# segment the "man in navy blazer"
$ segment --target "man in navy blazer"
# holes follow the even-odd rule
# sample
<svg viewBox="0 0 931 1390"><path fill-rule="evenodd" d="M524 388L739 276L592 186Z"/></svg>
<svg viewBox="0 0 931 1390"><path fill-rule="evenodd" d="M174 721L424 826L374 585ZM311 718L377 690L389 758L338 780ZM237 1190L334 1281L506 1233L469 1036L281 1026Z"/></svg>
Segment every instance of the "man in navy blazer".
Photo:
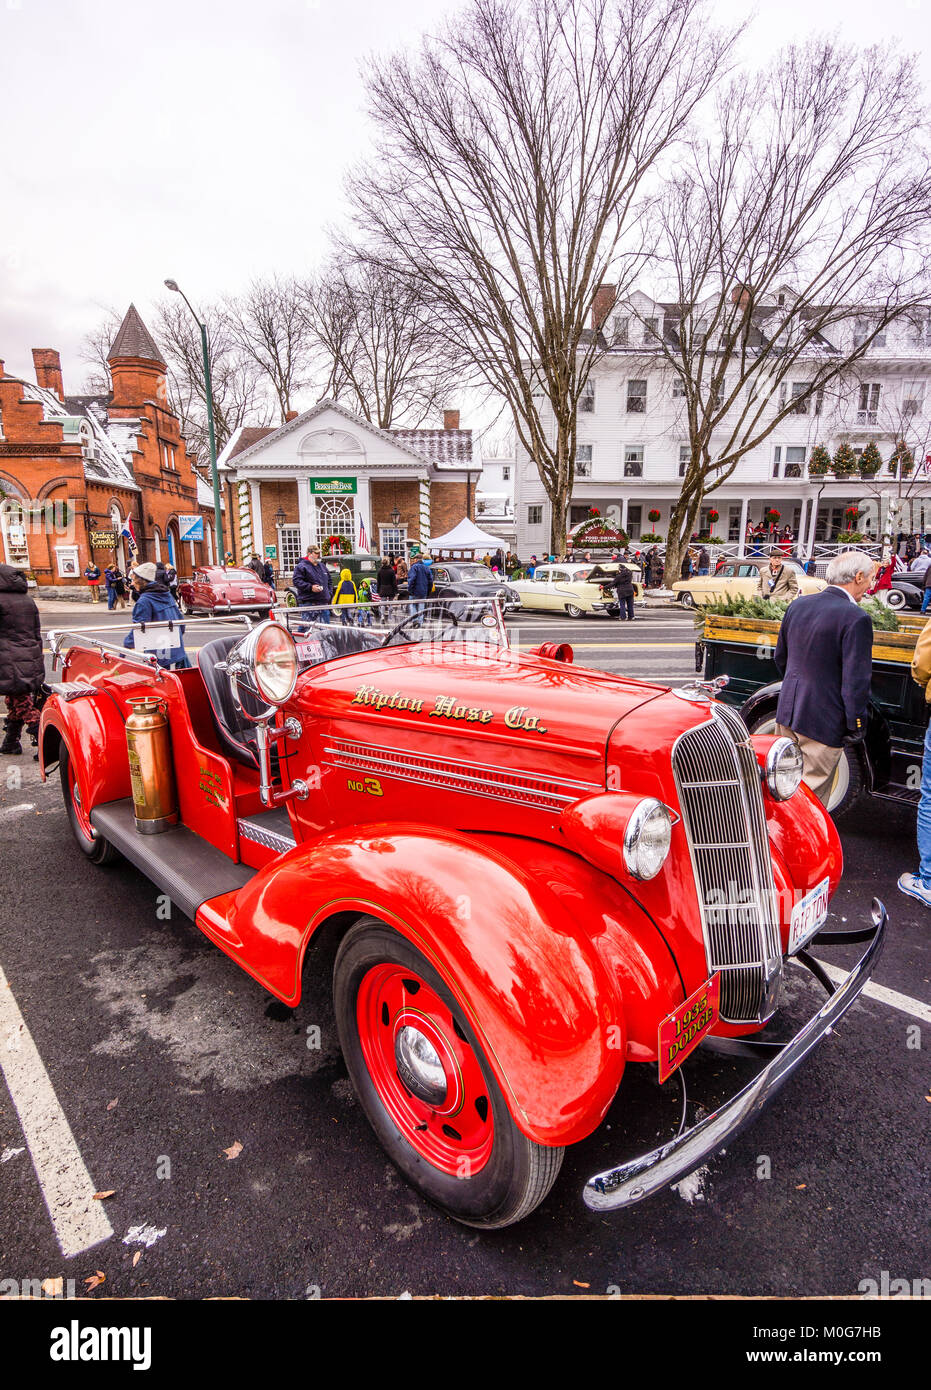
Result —
<svg viewBox="0 0 931 1390"><path fill-rule="evenodd" d="M827 569L828 588L818 594L800 597L791 603L782 621L774 658L783 679L777 709L777 733L792 737L800 744L804 761L803 780L826 807L845 742L864 738L872 667L872 622L859 603L874 582L875 562L864 553L849 550L834 557Z"/></svg>

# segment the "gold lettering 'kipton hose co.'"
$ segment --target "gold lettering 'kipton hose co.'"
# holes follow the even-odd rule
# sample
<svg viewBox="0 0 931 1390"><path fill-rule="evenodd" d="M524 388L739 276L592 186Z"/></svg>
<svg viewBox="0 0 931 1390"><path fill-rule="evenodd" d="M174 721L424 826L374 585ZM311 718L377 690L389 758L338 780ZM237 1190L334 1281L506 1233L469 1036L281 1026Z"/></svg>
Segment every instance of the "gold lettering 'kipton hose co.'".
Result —
<svg viewBox="0 0 931 1390"><path fill-rule="evenodd" d="M166 704L155 696L130 699L133 711L125 723L130 774L137 830L144 835L158 833L178 822L178 814L169 725Z"/></svg>

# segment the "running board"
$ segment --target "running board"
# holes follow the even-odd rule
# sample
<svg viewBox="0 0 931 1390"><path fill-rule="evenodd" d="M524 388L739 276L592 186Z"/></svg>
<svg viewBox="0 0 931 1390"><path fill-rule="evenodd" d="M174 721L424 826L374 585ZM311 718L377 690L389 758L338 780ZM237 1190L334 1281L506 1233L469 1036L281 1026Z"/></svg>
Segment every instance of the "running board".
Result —
<svg viewBox="0 0 931 1390"><path fill-rule="evenodd" d="M184 826L174 826L156 835L142 835L136 830L133 800L128 798L96 806L89 814L92 826L165 894L190 920L195 921L197 909L206 901L221 894L241 888L254 876L255 870L243 864L234 863L222 852Z"/></svg>

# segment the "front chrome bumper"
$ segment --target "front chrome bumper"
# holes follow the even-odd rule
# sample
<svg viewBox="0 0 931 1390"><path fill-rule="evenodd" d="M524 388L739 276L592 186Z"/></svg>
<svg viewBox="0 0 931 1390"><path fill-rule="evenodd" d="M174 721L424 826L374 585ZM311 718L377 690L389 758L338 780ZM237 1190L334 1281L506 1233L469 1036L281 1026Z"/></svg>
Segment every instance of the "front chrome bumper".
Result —
<svg viewBox="0 0 931 1390"><path fill-rule="evenodd" d="M586 1206L600 1212L627 1208L695 1170L755 1119L784 1083L829 1032L863 990L882 951L888 919L884 905L875 899L872 906L873 928L862 931L825 933L819 938L822 946L869 940L867 951L845 981L833 991L818 1013L787 1044L756 1043L759 1050L779 1048L775 1056L744 1089L695 1126L660 1147L590 1178L582 1191ZM753 1039L712 1039L708 1041L720 1051L745 1054L754 1047ZM797 955L826 987L832 988L823 971L802 952Z"/></svg>

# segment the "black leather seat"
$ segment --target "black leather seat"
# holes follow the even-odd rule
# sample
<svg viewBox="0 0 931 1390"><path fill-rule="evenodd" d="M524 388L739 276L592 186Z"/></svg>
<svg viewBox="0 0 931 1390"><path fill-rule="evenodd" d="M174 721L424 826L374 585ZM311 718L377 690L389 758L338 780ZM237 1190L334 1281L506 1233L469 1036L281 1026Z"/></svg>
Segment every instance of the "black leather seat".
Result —
<svg viewBox="0 0 931 1390"><path fill-rule="evenodd" d="M227 756L254 770L259 770L259 764L255 726L236 706L233 700L231 683L226 672L217 668L217 664L225 661L230 651L242 638L241 634L218 639L201 648L197 655L198 667L203 678L221 747ZM239 696L243 706L258 716L268 708L240 684ZM277 750L271 746L271 772L277 776Z"/></svg>
<svg viewBox="0 0 931 1390"><path fill-rule="evenodd" d="M379 647L384 640L385 632L331 620L331 623L292 623L292 631L295 637L311 637L320 643L322 654L313 664L338 658L347 655L359 653Z"/></svg>

